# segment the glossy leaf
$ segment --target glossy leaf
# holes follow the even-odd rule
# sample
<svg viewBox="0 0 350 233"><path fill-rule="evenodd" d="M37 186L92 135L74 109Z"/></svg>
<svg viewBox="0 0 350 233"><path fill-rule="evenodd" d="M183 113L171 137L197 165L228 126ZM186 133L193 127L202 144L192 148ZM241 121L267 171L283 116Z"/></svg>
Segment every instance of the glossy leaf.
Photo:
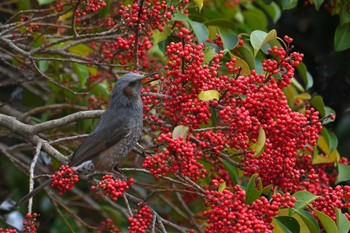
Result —
<svg viewBox="0 0 350 233"><path fill-rule="evenodd" d="M230 50L236 46L238 45L238 38L236 33L235 33L230 29L222 27L218 27L218 31L220 36L222 40L224 49Z"/></svg>
<svg viewBox="0 0 350 233"><path fill-rule="evenodd" d="M199 99L203 101L204 101L215 100L213 99L219 100L219 92L215 90L208 90L206 91L201 91L198 96Z"/></svg>
<svg viewBox="0 0 350 233"><path fill-rule="evenodd" d="M231 164L225 160L222 160L220 161L224 164L225 168L228 172L232 182L235 184L238 184L239 180L238 171L237 173L237 168L235 167Z"/></svg>
<svg viewBox="0 0 350 233"><path fill-rule="evenodd" d="M298 210L296 215L300 217L309 230L310 233L316 233L321 232L320 229L319 225L317 221L313 215L307 211L303 210Z"/></svg>
<svg viewBox="0 0 350 233"><path fill-rule="evenodd" d="M342 25L340 24L337 26L334 39L334 43L335 51L342 51L347 49L350 48L350 42L349 44L350 38L350 23L347 23Z"/></svg>
<svg viewBox="0 0 350 233"><path fill-rule="evenodd" d="M334 221L327 215L322 212L317 210L314 207L313 210L316 214L319 220L323 226L326 232L329 233L333 233L338 232L338 228Z"/></svg>
<svg viewBox="0 0 350 233"><path fill-rule="evenodd" d="M46 72L49 66L49 62L45 60L41 60L38 62L38 66L39 68L42 72Z"/></svg>
<svg viewBox="0 0 350 233"><path fill-rule="evenodd" d="M253 52L248 48L244 46L242 47L238 47L237 50L240 57L246 62L250 69L251 70L255 69L255 60Z"/></svg>
<svg viewBox="0 0 350 233"><path fill-rule="evenodd" d="M212 60L216 53L215 54L215 49L209 46L207 46L204 53L204 60L202 64L207 64Z"/></svg>
<svg viewBox="0 0 350 233"><path fill-rule="evenodd" d="M256 56L258 52L265 44L271 40L276 38L277 37L277 33L276 30L272 30L268 33L258 30L256 30L252 32L250 36L250 41L254 50L254 56Z"/></svg>
<svg viewBox="0 0 350 233"><path fill-rule="evenodd" d="M255 174L251 176L246 188L246 199L245 203L248 204L249 204L260 198L261 195L263 190L262 182L260 178L259 178L257 174Z"/></svg>
<svg viewBox="0 0 350 233"><path fill-rule="evenodd" d="M220 193L224 191L225 190L227 186L226 187L226 182L222 182L224 183L220 183L218 188L218 192L220 192Z"/></svg>
<svg viewBox="0 0 350 233"><path fill-rule="evenodd" d="M172 138L174 139L178 139L176 138L183 137L181 138L186 139L189 132L189 127L187 126L181 125L179 125L175 127L172 133Z"/></svg>
<svg viewBox="0 0 350 233"><path fill-rule="evenodd" d="M328 154L333 153L336 148L337 148L338 144L338 140L336 135L332 132L329 132L326 127L322 128L321 133L325 140L328 146Z"/></svg>
<svg viewBox="0 0 350 233"><path fill-rule="evenodd" d="M203 1L205 0L193 0L196 5L198 6L199 10L200 12L203 6Z"/></svg>
<svg viewBox="0 0 350 233"><path fill-rule="evenodd" d="M165 24L164 29L161 33L159 30L153 30L152 32L153 44L157 44L162 41L167 39L168 37L171 33L171 32L170 28L166 25Z"/></svg>
<svg viewBox="0 0 350 233"><path fill-rule="evenodd" d="M313 107L318 111L319 111L322 117L325 117L326 115L325 104L324 106L323 98L321 96L317 95L318 96L314 96L310 102Z"/></svg>
<svg viewBox="0 0 350 233"><path fill-rule="evenodd" d="M336 222L338 229L338 233L348 233L350 229L350 225L349 221L346 216L342 213L340 209L334 207L333 209L334 209L336 216Z"/></svg>
<svg viewBox="0 0 350 233"><path fill-rule="evenodd" d="M296 199L296 201L294 205L294 208L290 209L289 214L292 215L297 211L304 209L304 208L315 200L318 196L315 195L307 191L299 191L295 193L294 192L293 197L297 198Z"/></svg>
<svg viewBox="0 0 350 233"><path fill-rule="evenodd" d="M308 71L305 64L302 61L296 68L299 73L301 76L303 80L305 89L307 90L313 86L313 79L311 75Z"/></svg>
<svg viewBox="0 0 350 233"><path fill-rule="evenodd" d="M264 31L266 30L268 25L268 21L266 16L264 12L257 8L251 8L247 10L242 12L245 20L245 22L250 29L251 27L251 30L260 30Z"/></svg>
<svg viewBox="0 0 350 233"><path fill-rule="evenodd" d="M346 165L338 163L337 165L338 171L338 175L336 180L336 184L350 180L350 165Z"/></svg>
<svg viewBox="0 0 350 233"><path fill-rule="evenodd" d="M259 132L257 142L250 147L254 150L255 150L255 152L253 156L255 158L259 157L264 151L265 150L266 140L266 135L264 129L261 127L259 127Z"/></svg>
<svg viewBox="0 0 350 233"><path fill-rule="evenodd" d="M190 23L190 24L198 41L198 42L202 43L206 41L207 40L209 35L209 31L205 24L198 22L190 20L187 21Z"/></svg>
<svg viewBox="0 0 350 233"><path fill-rule="evenodd" d="M292 9L296 7L298 2L297 0L281 0L281 2L283 10L287 10Z"/></svg>
<svg viewBox="0 0 350 233"><path fill-rule="evenodd" d="M78 45L73 46L68 49L69 52L75 54L83 56L87 56L88 55L93 51L92 48L86 45L82 44L78 44Z"/></svg>
<svg viewBox="0 0 350 233"><path fill-rule="evenodd" d="M276 224L284 231L282 232L289 233L296 233L300 232L300 226L298 222L295 218L287 216L279 216L273 218L275 223L274 226Z"/></svg>
<svg viewBox="0 0 350 233"><path fill-rule="evenodd" d="M325 0L314 0L314 3L316 10L319 10L321 6L324 1Z"/></svg>

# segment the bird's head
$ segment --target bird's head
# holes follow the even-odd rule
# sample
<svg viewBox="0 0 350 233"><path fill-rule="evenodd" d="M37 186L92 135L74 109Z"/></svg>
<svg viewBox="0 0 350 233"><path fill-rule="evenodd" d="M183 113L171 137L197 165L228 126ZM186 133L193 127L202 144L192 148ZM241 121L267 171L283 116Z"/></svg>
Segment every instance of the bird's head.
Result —
<svg viewBox="0 0 350 233"><path fill-rule="evenodd" d="M128 73L124 75L116 82L116 83L112 91L112 96L111 103L112 105L121 106L133 105L136 102L140 102L141 100L141 93L140 93L143 83L144 79L145 80L143 75L138 74L134 73Z"/></svg>

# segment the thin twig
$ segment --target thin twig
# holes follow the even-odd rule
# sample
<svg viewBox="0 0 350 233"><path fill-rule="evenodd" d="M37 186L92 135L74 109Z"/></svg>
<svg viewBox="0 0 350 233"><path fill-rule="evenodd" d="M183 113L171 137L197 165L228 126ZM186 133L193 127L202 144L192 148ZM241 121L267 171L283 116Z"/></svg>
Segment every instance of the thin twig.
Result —
<svg viewBox="0 0 350 233"><path fill-rule="evenodd" d="M29 173L30 174L29 181L29 193L31 193L33 191L34 187L34 172L35 166L38 160L41 150L42 146L42 142L40 141L39 141L36 147L36 149L34 157L30 166L30 170ZM32 214L33 197L31 197L28 202L28 213Z"/></svg>

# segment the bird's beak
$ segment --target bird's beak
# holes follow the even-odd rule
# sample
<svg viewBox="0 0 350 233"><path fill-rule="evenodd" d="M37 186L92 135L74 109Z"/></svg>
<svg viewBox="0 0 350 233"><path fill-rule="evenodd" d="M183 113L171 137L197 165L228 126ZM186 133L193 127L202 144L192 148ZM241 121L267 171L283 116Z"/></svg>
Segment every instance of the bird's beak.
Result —
<svg viewBox="0 0 350 233"><path fill-rule="evenodd" d="M154 76L158 74L157 72L152 72L154 73L147 74L141 79L140 83L144 85L149 83L157 79L152 76Z"/></svg>

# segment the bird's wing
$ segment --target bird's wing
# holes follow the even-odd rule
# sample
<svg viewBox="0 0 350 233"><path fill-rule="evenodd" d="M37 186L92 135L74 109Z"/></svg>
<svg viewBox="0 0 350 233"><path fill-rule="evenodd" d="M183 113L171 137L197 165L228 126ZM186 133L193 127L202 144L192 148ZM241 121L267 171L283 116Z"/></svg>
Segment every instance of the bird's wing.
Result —
<svg viewBox="0 0 350 233"><path fill-rule="evenodd" d="M130 130L125 123L125 119L121 118L110 120L107 124L103 122L101 123L99 122L95 129L85 140L77 149L73 155L70 163L68 164L71 166L75 166L92 159L96 155L105 150L116 143L123 138L128 134ZM120 126L124 125L124 129Z"/></svg>

